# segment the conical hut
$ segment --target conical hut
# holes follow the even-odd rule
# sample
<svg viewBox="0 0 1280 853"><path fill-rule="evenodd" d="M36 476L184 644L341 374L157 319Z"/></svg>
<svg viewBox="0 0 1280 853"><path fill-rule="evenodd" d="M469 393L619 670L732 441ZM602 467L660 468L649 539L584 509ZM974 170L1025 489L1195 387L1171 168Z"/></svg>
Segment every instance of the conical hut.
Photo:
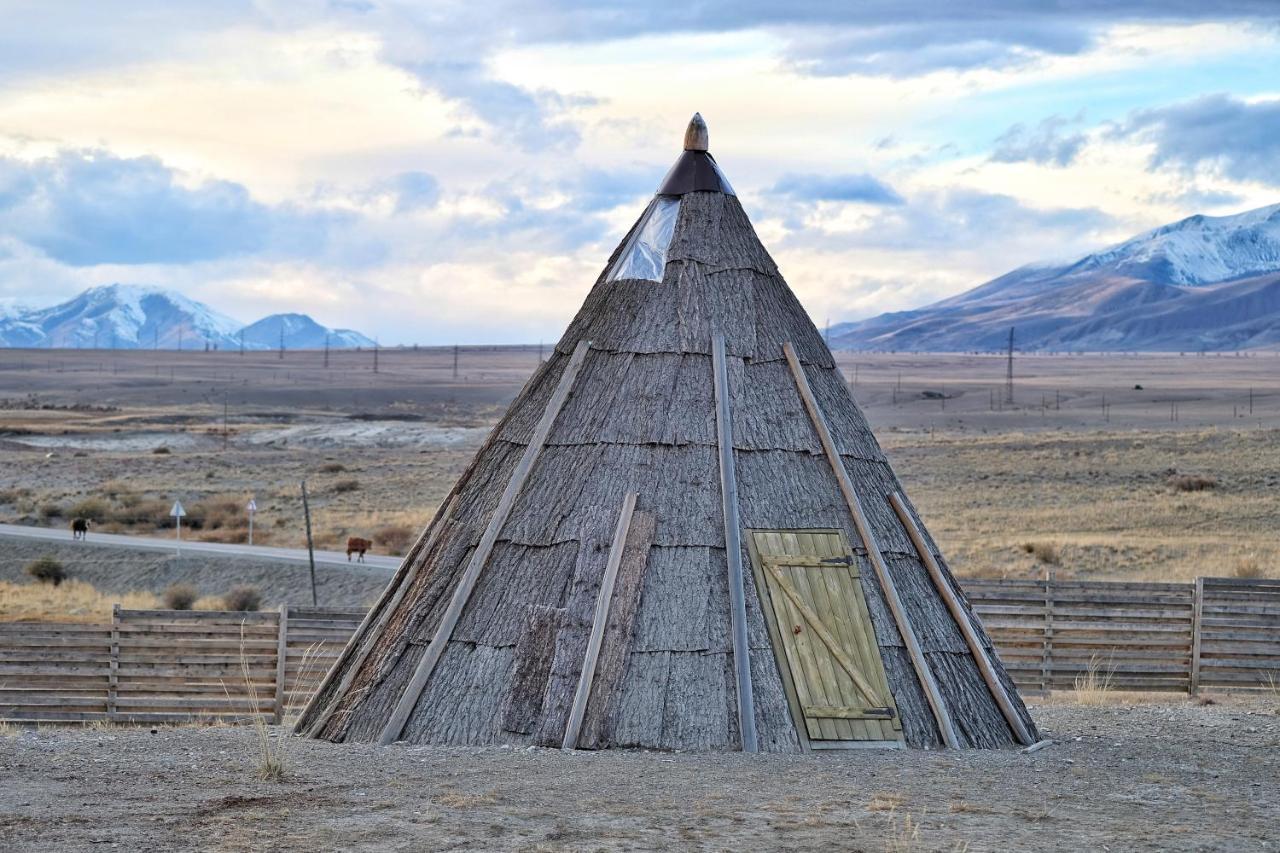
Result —
<svg viewBox="0 0 1280 853"><path fill-rule="evenodd" d="M695 114L682 153L644 212L614 253L551 357L533 375L478 452L320 687L298 723L298 732L334 741L542 745L575 748L782 751L868 747L997 747L1036 740L1036 728L980 625L893 472L818 332L767 253L707 145L707 126Z"/></svg>

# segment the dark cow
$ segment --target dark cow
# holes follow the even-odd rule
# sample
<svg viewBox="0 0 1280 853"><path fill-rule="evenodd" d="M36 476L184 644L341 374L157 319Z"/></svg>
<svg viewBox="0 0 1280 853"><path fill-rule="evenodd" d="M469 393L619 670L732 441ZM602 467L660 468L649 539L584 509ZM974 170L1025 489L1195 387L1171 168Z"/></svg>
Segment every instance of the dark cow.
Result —
<svg viewBox="0 0 1280 853"><path fill-rule="evenodd" d="M87 532L92 523L90 519L78 517L71 521L71 530L73 534L73 539L78 540L84 540L87 536Z"/></svg>
<svg viewBox="0 0 1280 853"><path fill-rule="evenodd" d="M366 551L370 550L373 544L370 540L358 537L349 537L346 551L348 562L354 552L358 555L357 561L363 563Z"/></svg>

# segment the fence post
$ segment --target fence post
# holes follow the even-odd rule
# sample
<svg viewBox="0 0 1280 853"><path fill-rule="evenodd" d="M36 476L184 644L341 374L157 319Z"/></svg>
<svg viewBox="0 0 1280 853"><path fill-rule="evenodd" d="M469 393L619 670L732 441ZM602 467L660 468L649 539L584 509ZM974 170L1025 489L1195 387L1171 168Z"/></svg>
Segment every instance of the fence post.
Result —
<svg viewBox="0 0 1280 853"><path fill-rule="evenodd" d="M1054 570L1046 569L1045 576L1045 610L1044 635L1042 653L1041 681L1043 691L1047 696L1052 690L1053 619L1054 596L1053 589L1055 574Z"/></svg>
<svg viewBox="0 0 1280 853"><path fill-rule="evenodd" d="M279 606L277 656L275 682L274 711L274 724L282 723L285 710L286 693L285 689L286 675L287 649L288 605L283 603Z"/></svg>
<svg viewBox="0 0 1280 853"><path fill-rule="evenodd" d="M1195 582L1193 603L1191 665L1190 669L1189 690L1190 695L1197 695L1199 690L1201 649L1202 619L1204 592L1204 577L1198 577Z"/></svg>
<svg viewBox="0 0 1280 853"><path fill-rule="evenodd" d="M120 603L113 604L109 659L109 674L107 704L107 717L110 722L116 720L118 713L118 678L120 647L120 634L121 608Z"/></svg>

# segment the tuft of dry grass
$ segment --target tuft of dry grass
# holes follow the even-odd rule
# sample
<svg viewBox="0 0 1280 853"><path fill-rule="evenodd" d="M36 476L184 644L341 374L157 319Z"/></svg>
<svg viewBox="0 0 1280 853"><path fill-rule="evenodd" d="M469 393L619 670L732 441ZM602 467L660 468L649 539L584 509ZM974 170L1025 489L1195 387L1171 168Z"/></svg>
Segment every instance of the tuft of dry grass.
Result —
<svg viewBox="0 0 1280 853"><path fill-rule="evenodd" d="M904 795L896 793L876 793L872 798L868 804L867 809L874 812L885 811L895 811L907 801Z"/></svg>
<svg viewBox="0 0 1280 853"><path fill-rule="evenodd" d="M1085 672L1077 676L1074 683L1075 697L1078 704L1087 705L1101 705L1107 703L1112 691L1112 674L1109 668L1104 668L1102 660L1098 654L1094 654L1091 658Z"/></svg>
<svg viewBox="0 0 1280 853"><path fill-rule="evenodd" d="M1235 561L1233 569L1233 573L1235 577L1243 579L1257 579L1266 577L1266 572L1262 567L1258 560L1252 555L1239 556Z"/></svg>
<svg viewBox="0 0 1280 853"><path fill-rule="evenodd" d="M356 491L361 488L359 480L354 479L346 479L335 482L330 489L335 493L347 493Z"/></svg>
<svg viewBox="0 0 1280 853"><path fill-rule="evenodd" d="M245 648L244 630L242 624L240 643L240 666L243 680L249 700L249 715L252 722L255 736L253 757L256 764L256 776L263 781L282 782L288 777L288 731L281 730L274 733L261 712L257 686L252 677L249 660Z"/></svg>
<svg viewBox="0 0 1280 853"><path fill-rule="evenodd" d="M454 809L466 809L484 805L491 805L500 801L495 789L485 792L471 794L467 793L446 793L436 796L434 799L437 804Z"/></svg>
<svg viewBox="0 0 1280 853"><path fill-rule="evenodd" d="M320 466L318 470L322 473L331 474L341 473L347 471L346 466L339 462L328 462Z"/></svg>

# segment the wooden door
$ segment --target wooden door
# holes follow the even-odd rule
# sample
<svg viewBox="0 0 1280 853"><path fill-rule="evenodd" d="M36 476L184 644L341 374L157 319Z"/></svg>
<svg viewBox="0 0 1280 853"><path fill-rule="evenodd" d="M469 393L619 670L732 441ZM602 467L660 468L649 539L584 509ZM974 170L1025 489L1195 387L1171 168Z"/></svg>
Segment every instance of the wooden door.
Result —
<svg viewBox="0 0 1280 853"><path fill-rule="evenodd" d="M751 530L748 541L757 585L796 724L814 749L872 745L895 746L902 742L901 724L888 687L880 654L858 576L858 566L841 530Z"/></svg>

